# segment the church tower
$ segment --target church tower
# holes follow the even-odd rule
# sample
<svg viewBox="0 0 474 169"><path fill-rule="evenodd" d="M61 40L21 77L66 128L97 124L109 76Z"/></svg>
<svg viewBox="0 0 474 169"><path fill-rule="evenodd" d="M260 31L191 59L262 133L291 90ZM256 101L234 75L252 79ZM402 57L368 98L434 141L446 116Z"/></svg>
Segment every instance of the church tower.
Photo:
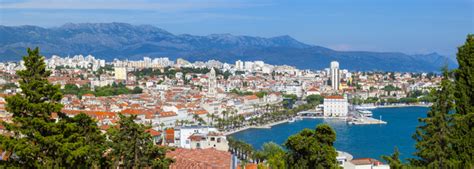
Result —
<svg viewBox="0 0 474 169"><path fill-rule="evenodd" d="M209 74L208 92L208 95L211 96L215 96L217 88L216 72L215 72L214 68L211 68L211 70Z"/></svg>

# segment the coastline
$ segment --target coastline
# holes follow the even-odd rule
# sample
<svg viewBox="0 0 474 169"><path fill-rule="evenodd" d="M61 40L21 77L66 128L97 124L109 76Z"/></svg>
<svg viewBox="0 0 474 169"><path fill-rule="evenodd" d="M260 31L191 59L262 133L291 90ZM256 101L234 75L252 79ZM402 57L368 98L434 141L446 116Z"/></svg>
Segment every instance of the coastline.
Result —
<svg viewBox="0 0 474 169"><path fill-rule="evenodd" d="M255 129L267 129L271 128L271 127L279 124L286 123L290 120L286 119L284 120L278 121L271 123L258 126L248 126L240 128L237 129L232 131L224 132L225 137L226 136L243 131L254 128ZM398 105L375 105L376 108L394 108L413 107L429 107L432 105L430 104L402 104ZM304 119L330 119L345 120L346 118L347 117L340 118L342 117L301 117Z"/></svg>
<svg viewBox="0 0 474 169"><path fill-rule="evenodd" d="M376 108L395 108L410 107L431 107L432 104L396 104L394 105L375 105Z"/></svg>
<svg viewBox="0 0 474 169"><path fill-rule="evenodd" d="M258 126L248 126L241 128L236 129L236 130L225 132L224 135L226 136L242 131L253 128L258 129L268 129L272 127L273 126L280 124L285 123L289 121L290 120L286 119L284 120L278 121L271 123Z"/></svg>

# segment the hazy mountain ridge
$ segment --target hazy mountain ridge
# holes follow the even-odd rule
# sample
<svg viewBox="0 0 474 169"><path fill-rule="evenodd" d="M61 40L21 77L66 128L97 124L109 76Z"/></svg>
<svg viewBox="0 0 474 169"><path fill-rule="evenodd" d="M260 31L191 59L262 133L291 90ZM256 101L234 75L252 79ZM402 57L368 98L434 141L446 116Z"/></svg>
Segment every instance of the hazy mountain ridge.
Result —
<svg viewBox="0 0 474 169"><path fill-rule="evenodd" d="M434 53L423 55L409 55L401 53L381 52L363 52L337 51L327 48L306 44L298 41L287 35L269 38L246 36L237 36L229 34L213 34L206 36L196 36L187 34L175 35L164 30L150 25L132 25L124 23L82 23L80 24L66 24L62 26L53 28L45 28L34 26L0 26L0 61L13 60L19 60L25 53L25 48L39 46L46 57L55 54L63 56L79 54L91 54L97 57L109 60L116 58L140 59L144 56L158 57L183 58L193 61L214 59L231 63L238 59L245 60L261 60L273 64L286 64L296 66L300 68L321 69L327 67L330 61L335 60L341 62L341 67L353 70L415 71L437 71L446 63L451 67L455 67L456 63L444 56Z"/></svg>

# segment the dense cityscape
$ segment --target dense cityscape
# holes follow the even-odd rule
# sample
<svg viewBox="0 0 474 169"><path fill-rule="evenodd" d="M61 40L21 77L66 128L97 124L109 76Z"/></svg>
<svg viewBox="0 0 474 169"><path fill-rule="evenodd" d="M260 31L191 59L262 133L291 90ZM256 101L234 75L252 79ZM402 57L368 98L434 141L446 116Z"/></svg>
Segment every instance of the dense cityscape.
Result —
<svg viewBox="0 0 474 169"><path fill-rule="evenodd" d="M93 118L104 133L119 120L119 115L137 115L135 122L151 126L147 131L153 136L153 143L186 149L203 149L214 147L218 151L229 152L228 135L250 128L263 128L278 124L295 121L302 117L309 118L337 118L353 124L383 124L387 122L371 118L370 108L375 107L429 106L432 99L428 94L430 90L437 87L441 80L441 75L434 73L377 72L351 72L345 69L336 60L328 64L328 68L323 70L300 70L291 66L266 64L262 61L236 61L234 65L213 60L190 63L184 59L170 60L166 58L155 58L145 57L141 60L134 61L126 60L116 60L109 62L90 56L76 55L72 57L53 56L45 60L46 67L53 72L48 79L50 83L60 85L64 95L60 102L64 106L61 111L72 118L82 112ZM20 92L19 81L16 71L25 70L24 62L8 62L0 64L2 92L0 99L0 110L2 121L12 121L12 115L5 110L5 97ZM354 165L350 160L357 164L367 162L376 167L383 168L376 159L353 159L345 152L340 152L340 166ZM52 118L58 118L53 113Z"/></svg>
<svg viewBox="0 0 474 169"><path fill-rule="evenodd" d="M94 0L0 0L0 168L142 169L474 169L474 1L418 0L383 1L379 0L346 1L332 0Z"/></svg>

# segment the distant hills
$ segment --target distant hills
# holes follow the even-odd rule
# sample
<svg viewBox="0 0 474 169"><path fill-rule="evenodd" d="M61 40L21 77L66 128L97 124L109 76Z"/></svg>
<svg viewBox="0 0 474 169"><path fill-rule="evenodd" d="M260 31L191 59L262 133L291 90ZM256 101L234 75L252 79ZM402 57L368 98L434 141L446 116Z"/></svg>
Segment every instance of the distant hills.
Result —
<svg viewBox="0 0 474 169"><path fill-rule="evenodd" d="M298 41L287 35L269 38L246 36L237 36L229 34L213 34L206 36L198 36L186 34L180 35L175 35L164 30L150 25L134 25L123 23L82 23L78 24L66 24L60 27L50 28L44 28L36 26L0 26L0 61L20 60L25 53L25 48L39 46L43 55L50 56L54 54L62 56L81 54L90 54L108 60L115 58L126 59L140 59L145 56L156 57L170 57L171 59L182 58L192 61L203 61L212 59L232 63L237 60L262 60L271 64L285 64L304 69L322 69L328 67L330 61L335 60L339 61L342 68L353 70L371 70L425 72L438 71L446 63L451 67L456 67L456 63L444 56L434 53L423 55L409 55L401 53L387 52L347 51L338 51L319 46L309 45Z"/></svg>

